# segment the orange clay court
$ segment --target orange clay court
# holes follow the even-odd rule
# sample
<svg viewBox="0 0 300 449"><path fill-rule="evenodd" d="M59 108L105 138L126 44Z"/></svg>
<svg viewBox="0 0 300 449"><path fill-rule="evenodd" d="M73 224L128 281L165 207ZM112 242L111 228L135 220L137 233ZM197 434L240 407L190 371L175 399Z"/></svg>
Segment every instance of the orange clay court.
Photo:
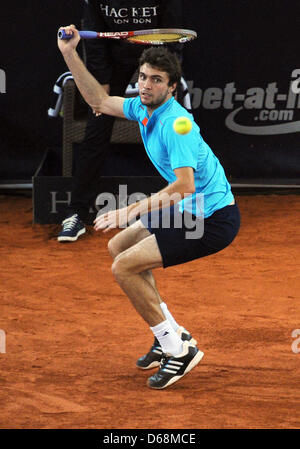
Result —
<svg viewBox="0 0 300 449"><path fill-rule="evenodd" d="M179 322L187 328L198 341L198 347L206 353L201 363L177 383L165 390L150 390L145 383L152 371L140 371L135 367L136 358L148 351L153 339L152 334L113 279L110 269L111 260L107 250L107 241L113 234L96 233L91 227L85 237L72 244L61 244L56 241L59 225L32 225L32 198L1 195L0 200L0 298L1 304L0 327L6 334L6 353L0 353L0 378L1 428L162 429L249 428L300 428L300 352L300 345L291 333L300 327L300 268L299 251L300 195L237 196L242 219L239 235L231 245L220 253L176 267L154 270L160 292Z"/></svg>

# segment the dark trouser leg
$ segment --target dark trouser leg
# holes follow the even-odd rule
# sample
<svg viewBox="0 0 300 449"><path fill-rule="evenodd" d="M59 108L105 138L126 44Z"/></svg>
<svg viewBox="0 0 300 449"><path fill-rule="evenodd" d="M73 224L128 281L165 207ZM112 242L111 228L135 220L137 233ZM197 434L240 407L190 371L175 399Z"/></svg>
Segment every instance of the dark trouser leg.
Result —
<svg viewBox="0 0 300 449"><path fill-rule="evenodd" d="M74 176L74 180L71 203L68 209L68 214L73 213L77 213L82 221L86 223L88 216L90 207L94 205L100 176L101 168L109 150L111 133L114 121L114 117L103 115L96 117L90 109L84 141L78 147L78 152ZM123 96L126 88L136 68L129 67L125 69L116 67L112 76L110 87L110 95Z"/></svg>
<svg viewBox="0 0 300 449"><path fill-rule="evenodd" d="M90 208L93 204L97 191L101 167L109 150L109 145L114 118L110 116L104 115L97 117L89 110L88 120L84 140L77 148L78 151L76 159L76 163L74 175L74 180L71 203L69 209L69 213L77 213L82 221L86 223Z"/></svg>

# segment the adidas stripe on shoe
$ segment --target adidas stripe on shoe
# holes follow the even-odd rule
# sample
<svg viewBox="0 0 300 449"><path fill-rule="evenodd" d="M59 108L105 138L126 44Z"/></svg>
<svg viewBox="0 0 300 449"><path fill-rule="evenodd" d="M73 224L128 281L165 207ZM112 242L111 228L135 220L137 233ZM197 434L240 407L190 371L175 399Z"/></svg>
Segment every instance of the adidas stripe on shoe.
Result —
<svg viewBox="0 0 300 449"><path fill-rule="evenodd" d="M142 356L137 360L136 364L138 368L143 369L151 369L159 366L162 358L162 349L159 342L155 336L154 342L148 353ZM183 341L190 341L195 346L197 342L186 329L180 326L177 332L180 337Z"/></svg>
<svg viewBox="0 0 300 449"><path fill-rule="evenodd" d="M154 342L150 349L148 353L138 359L136 363L137 367L141 369L149 369L154 368L160 365L160 362L162 358L162 349L159 342L155 336Z"/></svg>
<svg viewBox="0 0 300 449"><path fill-rule="evenodd" d="M176 382L180 379L190 371L202 360L204 353L195 346L188 341L184 341L183 344L183 349L182 353L176 356L167 355L163 355L160 366L158 372L149 378L147 383L150 388L157 389L163 389L171 385Z"/></svg>

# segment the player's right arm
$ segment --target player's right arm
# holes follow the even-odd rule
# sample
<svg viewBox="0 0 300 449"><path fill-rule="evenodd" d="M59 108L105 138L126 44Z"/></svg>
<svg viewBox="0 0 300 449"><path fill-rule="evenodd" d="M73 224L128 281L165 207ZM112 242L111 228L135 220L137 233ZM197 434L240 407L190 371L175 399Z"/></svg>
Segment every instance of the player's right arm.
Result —
<svg viewBox="0 0 300 449"><path fill-rule="evenodd" d="M64 40L58 39L58 46L64 58L66 63L74 78L76 84L84 99L90 106L96 115L102 113L113 116L124 117L123 109L124 97L109 96L106 91L85 67L76 50L80 38L79 34L74 25L71 25L63 28L67 34L73 34L73 37L69 40Z"/></svg>

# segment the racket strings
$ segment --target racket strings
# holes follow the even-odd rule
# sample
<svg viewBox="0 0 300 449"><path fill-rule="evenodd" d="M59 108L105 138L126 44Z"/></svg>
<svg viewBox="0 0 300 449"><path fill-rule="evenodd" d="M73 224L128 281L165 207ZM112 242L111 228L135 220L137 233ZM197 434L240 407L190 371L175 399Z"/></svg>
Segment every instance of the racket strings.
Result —
<svg viewBox="0 0 300 449"><path fill-rule="evenodd" d="M137 42L142 43L140 42L149 43L154 43L158 44L159 43L178 42L182 39L189 40L193 37L185 34L173 33L157 33L155 34L150 34L136 35L128 38L127 40L133 42Z"/></svg>

